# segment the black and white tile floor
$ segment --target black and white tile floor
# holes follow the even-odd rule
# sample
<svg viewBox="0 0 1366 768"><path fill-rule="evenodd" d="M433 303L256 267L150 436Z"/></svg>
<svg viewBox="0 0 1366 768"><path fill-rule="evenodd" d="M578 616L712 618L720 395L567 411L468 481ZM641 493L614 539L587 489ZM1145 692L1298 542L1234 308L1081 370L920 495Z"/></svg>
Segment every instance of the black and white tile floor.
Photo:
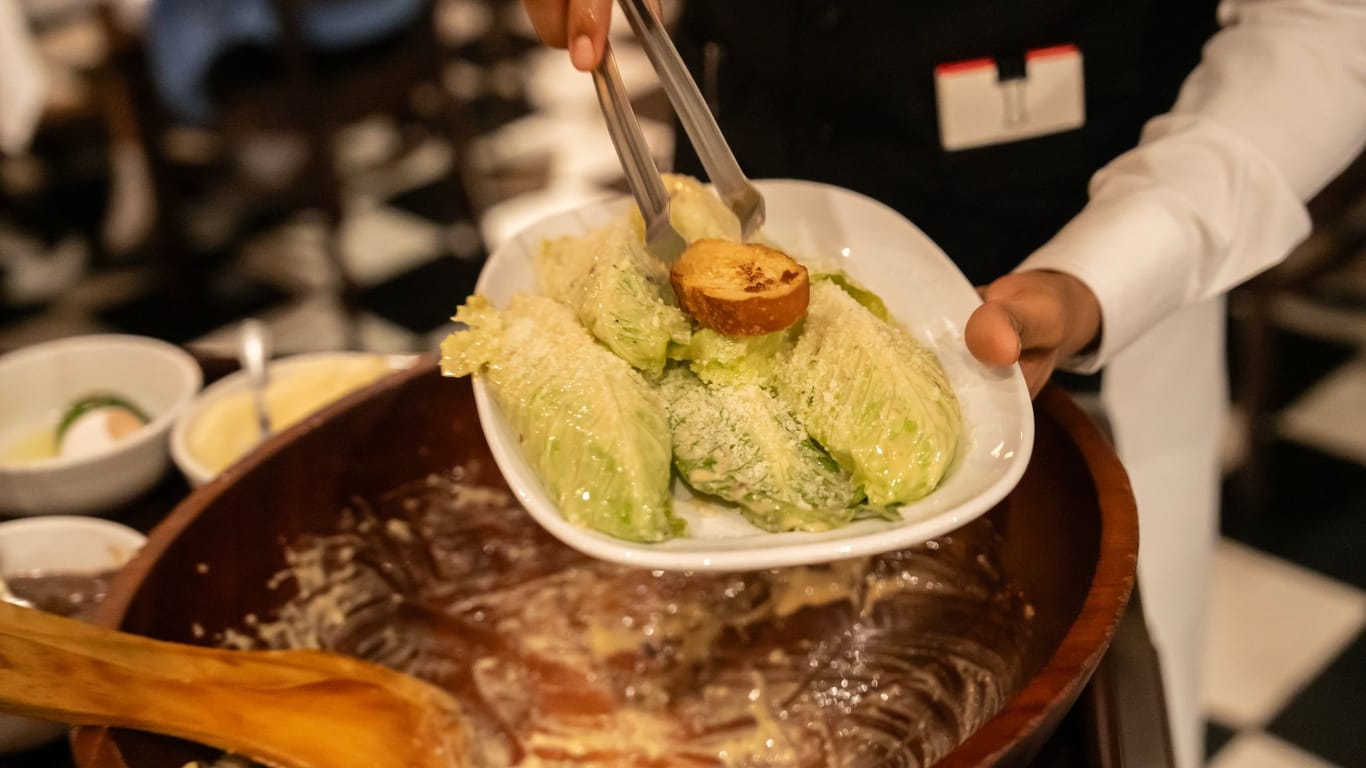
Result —
<svg viewBox="0 0 1366 768"><path fill-rule="evenodd" d="M449 88L474 102L481 129L471 157L486 185L475 193L488 204L477 227L446 215L441 181L451 172L451 150L440 137L405 143L394 125L375 120L352 127L340 150L349 203L341 240L347 263L362 285L360 314L350 320L328 291L319 225L302 215L226 241L225 267L220 287L226 306L191 323L157 327L155 307L148 307L149 265L141 260L86 269L89 245L78 232L47 225L39 232L19 210L0 210L0 349L76 333L118 331L146 333L208 350L228 350L237 320L250 313L271 323L281 352L339 348L352 338L361 348L398 352L431 350L450 329L448 316L473 287L484 253L541 216L621 191L620 172L588 79L572 70L563 54L538 48L515 2L446 0L439 20L453 54L445 79ZM1267 512L1254 520L1227 508L1209 595L1209 629L1204 674L1207 752L1216 768L1366 766L1366 393L1366 297L1337 313L1292 306L1284 310L1288 382L1283 382ZM620 39L617 52L652 146L662 163L672 154L672 134L648 64L628 39ZM510 40L491 53L481 42L496 25ZM0 179L22 172L10 160Z"/></svg>
<svg viewBox="0 0 1366 768"><path fill-rule="evenodd" d="M1241 768L1366 765L1366 553L1366 305L1366 300L1345 312L1318 316L1308 307L1287 305L1278 344L1287 354L1274 418L1277 438L1271 449L1269 482L1261 513L1250 516L1229 484L1209 594L1203 704L1207 719L1207 750L1213 766Z"/></svg>

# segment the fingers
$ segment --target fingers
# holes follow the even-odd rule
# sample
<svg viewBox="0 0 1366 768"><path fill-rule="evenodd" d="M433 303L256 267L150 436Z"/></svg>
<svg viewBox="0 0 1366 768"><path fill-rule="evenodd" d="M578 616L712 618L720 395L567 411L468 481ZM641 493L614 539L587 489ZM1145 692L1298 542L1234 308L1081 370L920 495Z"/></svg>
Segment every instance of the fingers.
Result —
<svg viewBox="0 0 1366 768"><path fill-rule="evenodd" d="M567 46L568 14L567 15L568 0L523 0L523 5L536 32L543 42L550 46L563 48Z"/></svg>
<svg viewBox="0 0 1366 768"><path fill-rule="evenodd" d="M1059 356L1057 346L1043 346L1027 347L1016 327L1016 322L1004 304L992 302L982 305L969 319L965 332L965 341L972 355L987 365L1002 367L1019 363L1031 397L1036 396L1050 378L1056 367Z"/></svg>
<svg viewBox="0 0 1366 768"><path fill-rule="evenodd" d="M576 68L582 71L590 71L598 65L604 50L611 18L612 0L570 0L569 4L567 30L568 42L571 60Z"/></svg>
<svg viewBox="0 0 1366 768"><path fill-rule="evenodd" d="M982 305L970 317L965 330L965 342L973 357L991 366L1003 367L1019 363L1031 396L1036 396L1049 379L1057 364L1058 356L1056 347L1027 347L1007 304L993 301Z"/></svg>
<svg viewBox="0 0 1366 768"><path fill-rule="evenodd" d="M1007 308L999 302L987 302L980 306L970 317L965 329L965 341L969 350L976 358L989 365L996 366L1007 366L1019 361L1023 346L1017 327Z"/></svg>
<svg viewBox="0 0 1366 768"><path fill-rule="evenodd" d="M984 300L987 305L996 305L1009 316L1020 338L1022 350L1026 352L1044 349L1056 349L1064 340L1066 325L1066 309L1063 298L1050 278L1037 273L1020 273L1006 276L988 286Z"/></svg>
<svg viewBox="0 0 1366 768"><path fill-rule="evenodd" d="M1064 351L1065 342L1069 337L1069 300L1061 275L1037 272L1025 272L1006 276L979 290L984 302L970 317L965 330L965 343L974 357L989 365L1004 366L1019 362L1031 395L1036 395L1048 381Z"/></svg>
<svg viewBox="0 0 1366 768"><path fill-rule="evenodd" d="M1053 353L1025 353L1020 362L1021 370L1031 398L1036 397L1050 379L1057 366L1058 356Z"/></svg>
<svg viewBox="0 0 1366 768"><path fill-rule="evenodd" d="M568 48L572 62L578 70L587 71L596 67L600 60L606 43L611 17L611 0L523 0L523 4L538 35L546 44L555 47Z"/></svg>
<svg viewBox="0 0 1366 768"><path fill-rule="evenodd" d="M1063 341L1065 321L1062 300L1052 286L1038 277L1038 273L1021 273L1003 277L980 291L984 303L971 316L965 329L965 340L970 351L979 359L991 365L1009 365L1030 351L1056 349Z"/></svg>

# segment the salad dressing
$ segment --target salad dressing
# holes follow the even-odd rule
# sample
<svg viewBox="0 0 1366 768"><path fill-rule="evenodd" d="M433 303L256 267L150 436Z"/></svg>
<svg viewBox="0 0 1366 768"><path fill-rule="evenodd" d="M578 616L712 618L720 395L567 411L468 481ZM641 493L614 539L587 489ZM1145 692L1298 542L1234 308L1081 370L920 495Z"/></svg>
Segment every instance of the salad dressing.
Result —
<svg viewBox="0 0 1366 768"><path fill-rule="evenodd" d="M273 616L250 621L217 639L227 646L248 648L319 647L355 655L413 674L449 690L462 702L487 765L800 766L929 765L997 711L1022 681L1022 655L1031 627L1026 600L1002 579L994 560L997 533L981 519L925 548L817 566L737 574L646 571L595 561L563 546L538 527L503 489L469 484L458 469L353 505L335 531L290 542L287 568L271 583L290 597Z"/></svg>
<svg viewBox="0 0 1366 768"><path fill-rule="evenodd" d="M4 443L4 447L0 452L0 464L19 464L53 458L58 454L58 446L55 429L51 425L41 424L21 431L11 440Z"/></svg>

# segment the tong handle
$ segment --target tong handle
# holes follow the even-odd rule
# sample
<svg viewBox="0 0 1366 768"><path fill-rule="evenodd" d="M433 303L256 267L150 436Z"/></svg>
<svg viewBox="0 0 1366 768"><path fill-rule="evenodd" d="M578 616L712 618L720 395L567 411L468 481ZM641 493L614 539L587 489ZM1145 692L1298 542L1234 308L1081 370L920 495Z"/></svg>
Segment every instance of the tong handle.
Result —
<svg viewBox="0 0 1366 768"><path fill-rule="evenodd" d="M686 245L670 223L669 216L670 198L631 105L620 76L610 44L604 48L602 60L592 73L598 98L608 129L628 182L645 221L647 246L659 258L669 263L680 254Z"/></svg>
<svg viewBox="0 0 1366 768"><path fill-rule="evenodd" d="M620 0L625 16L637 36L708 175L721 197L740 219L746 240L765 220L763 198L743 173L699 89L662 24L645 0Z"/></svg>

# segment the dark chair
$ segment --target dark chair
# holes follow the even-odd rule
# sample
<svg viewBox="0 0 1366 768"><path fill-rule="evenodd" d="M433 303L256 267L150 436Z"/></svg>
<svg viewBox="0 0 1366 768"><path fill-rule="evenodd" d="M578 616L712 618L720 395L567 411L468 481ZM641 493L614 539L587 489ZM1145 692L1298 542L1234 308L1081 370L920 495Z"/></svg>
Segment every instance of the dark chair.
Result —
<svg viewBox="0 0 1366 768"><path fill-rule="evenodd" d="M1266 512L1270 492L1270 452L1277 435L1277 406L1282 356L1277 333L1284 325L1286 300L1322 302L1335 286L1340 276L1366 262L1366 155L1362 156L1314 198L1309 207L1313 225L1313 233L1290 254L1284 262L1234 291L1230 303L1238 331L1233 340L1237 366L1233 371L1234 399L1247 423L1247 451L1234 488L1237 515L1244 521L1257 521ZM1362 323L1366 325L1366 306L1359 306Z"/></svg>
<svg viewBox="0 0 1366 768"><path fill-rule="evenodd" d="M478 219L470 191L470 165L464 161L473 132L464 107L441 83L447 57L435 30L435 3L428 3L416 22L384 39L344 51L316 51L305 42L300 19L311 0L271 0L279 22L280 36L273 46L228 52L209 72L208 87L216 112L209 128L224 149L213 162L198 166L182 164L166 149L166 136L179 123L159 98L150 76L146 51L137 35L121 27L111 12L103 15L111 44L111 60L135 118L138 139L146 154L157 208L153 247L167 290L167 300L190 312L213 297L207 295L206 270L199 262L187 230L187 203L204 183L234 177L226 158L232 149L266 132L286 132L303 137L307 146L306 161L284 188L250 189L250 180L233 178L259 206L279 213L310 209L322 213L326 234L325 247L344 308L355 313L358 288L343 259L339 239L345 180L338 175L334 151L335 134L341 128L373 115L389 115L406 124L416 123L450 141L455 157L444 196L455 218Z"/></svg>

